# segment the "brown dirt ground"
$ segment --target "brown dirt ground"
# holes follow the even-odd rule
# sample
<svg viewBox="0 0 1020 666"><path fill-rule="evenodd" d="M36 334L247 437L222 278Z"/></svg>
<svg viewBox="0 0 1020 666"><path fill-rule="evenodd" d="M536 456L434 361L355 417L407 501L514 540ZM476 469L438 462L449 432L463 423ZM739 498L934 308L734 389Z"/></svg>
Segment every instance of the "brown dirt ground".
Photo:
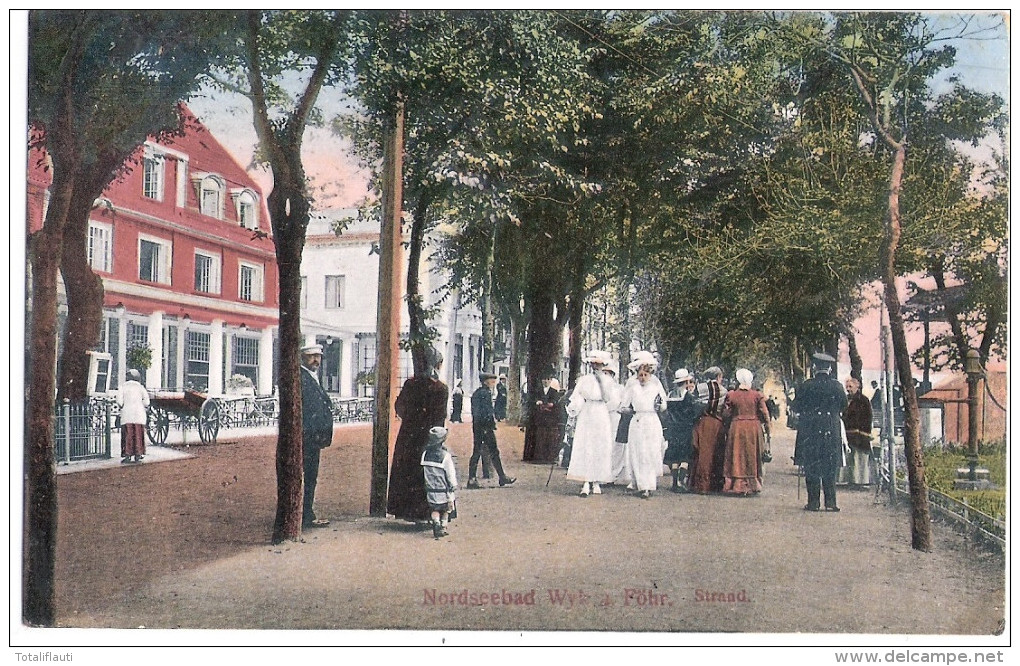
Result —
<svg viewBox="0 0 1020 666"><path fill-rule="evenodd" d="M401 521L368 517L370 426L339 426L332 447L323 452L316 511L334 521L328 529L307 531L303 541L273 547L269 541L275 508L274 437L191 447L188 459L58 476L57 618L59 626L240 629L369 629L872 634L959 634L992 639L1004 622L1005 566L1003 555L978 546L936 523L934 552L912 551L906 507L890 507L870 491L840 491L841 513L806 513L790 459L794 433L779 426L772 442L776 461L766 466L765 491L753 499L674 494L662 489L646 501L609 487L603 495L582 499L559 467L549 476L550 466L520 463L523 437L517 428L500 424L498 439L508 472L520 478L515 486L459 492L459 515L445 540ZM470 424L452 424L450 442L463 486L471 446ZM535 599L522 605L461 605L457 595L506 591Z"/></svg>

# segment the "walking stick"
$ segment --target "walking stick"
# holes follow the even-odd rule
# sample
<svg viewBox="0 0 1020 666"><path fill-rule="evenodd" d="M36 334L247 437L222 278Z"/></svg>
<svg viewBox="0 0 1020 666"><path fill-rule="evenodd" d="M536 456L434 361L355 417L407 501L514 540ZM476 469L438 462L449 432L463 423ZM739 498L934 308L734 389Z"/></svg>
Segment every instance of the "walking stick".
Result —
<svg viewBox="0 0 1020 666"><path fill-rule="evenodd" d="M554 460L550 466L549 474L546 482L545 487L548 487L551 481L551 477L553 473L553 471L556 466L558 461Z"/></svg>
<svg viewBox="0 0 1020 666"><path fill-rule="evenodd" d="M798 503L800 500L800 492L801 480L803 468L800 466L798 466L797 471L797 476L798 480L797 487L797 497Z"/></svg>

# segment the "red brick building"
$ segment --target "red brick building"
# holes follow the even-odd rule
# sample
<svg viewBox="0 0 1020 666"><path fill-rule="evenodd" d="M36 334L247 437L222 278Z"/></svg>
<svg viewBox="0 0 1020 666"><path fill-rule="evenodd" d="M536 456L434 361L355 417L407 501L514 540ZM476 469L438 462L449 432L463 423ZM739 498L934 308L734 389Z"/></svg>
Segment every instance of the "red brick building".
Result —
<svg viewBox="0 0 1020 666"><path fill-rule="evenodd" d="M131 171L108 186L90 215L87 253L93 270L102 277L105 290L102 347L112 358L111 388L118 386L126 372L126 354L129 347L148 346L154 360L144 379L149 388L183 389L186 385L214 395L222 393L230 376L238 374L251 378L259 394L272 393L274 381L274 335L278 322L278 275L268 215L260 187L186 107L187 120L184 135L168 140L146 142L133 157ZM50 177L45 154L35 152L28 157L28 231L40 229L45 215Z"/></svg>
<svg viewBox="0 0 1020 666"><path fill-rule="evenodd" d="M1004 437L1006 433L1006 412L1002 408L1007 406L1008 394L1008 382L1007 373L1003 371L988 370L978 387L978 411L977 436L979 441L990 442ZM965 401L968 393L967 376L957 375L938 385L924 395L923 399L943 403L943 441L966 446L968 438L968 406Z"/></svg>

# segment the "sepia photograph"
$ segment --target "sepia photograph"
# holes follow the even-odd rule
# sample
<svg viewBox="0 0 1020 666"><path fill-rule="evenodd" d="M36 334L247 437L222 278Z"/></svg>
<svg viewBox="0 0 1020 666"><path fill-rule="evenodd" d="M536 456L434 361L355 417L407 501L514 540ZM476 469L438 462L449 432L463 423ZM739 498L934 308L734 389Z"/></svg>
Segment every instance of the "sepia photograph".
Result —
<svg viewBox="0 0 1020 666"><path fill-rule="evenodd" d="M1009 10L635 9L386 9L55 9L10 11L10 662L121 663L284 658L342 659L350 648L461 647L421 659L474 661L495 648L585 648L579 658L608 659L603 647L674 647L678 659L781 660L785 663L1006 663L1011 650L1008 526L1010 19Z"/></svg>

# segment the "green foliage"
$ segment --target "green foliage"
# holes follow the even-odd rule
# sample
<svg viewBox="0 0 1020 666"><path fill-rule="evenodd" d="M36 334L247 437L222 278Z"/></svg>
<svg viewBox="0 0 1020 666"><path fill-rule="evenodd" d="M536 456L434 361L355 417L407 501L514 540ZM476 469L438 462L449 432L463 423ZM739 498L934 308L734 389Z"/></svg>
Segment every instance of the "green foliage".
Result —
<svg viewBox="0 0 1020 666"><path fill-rule="evenodd" d="M145 345L132 345L126 349L126 363L129 368L144 369L148 369L152 364L152 349Z"/></svg>
<svg viewBox="0 0 1020 666"><path fill-rule="evenodd" d="M966 467L966 450L962 448L926 448L924 452L925 474L929 487L961 501L965 501L972 507L1001 520L1005 520L1007 485L1006 471L1007 447L1004 439L989 443L979 443L979 466L988 469L990 478L999 488L995 490L979 491L962 491L954 488L953 483L957 477L957 469Z"/></svg>

